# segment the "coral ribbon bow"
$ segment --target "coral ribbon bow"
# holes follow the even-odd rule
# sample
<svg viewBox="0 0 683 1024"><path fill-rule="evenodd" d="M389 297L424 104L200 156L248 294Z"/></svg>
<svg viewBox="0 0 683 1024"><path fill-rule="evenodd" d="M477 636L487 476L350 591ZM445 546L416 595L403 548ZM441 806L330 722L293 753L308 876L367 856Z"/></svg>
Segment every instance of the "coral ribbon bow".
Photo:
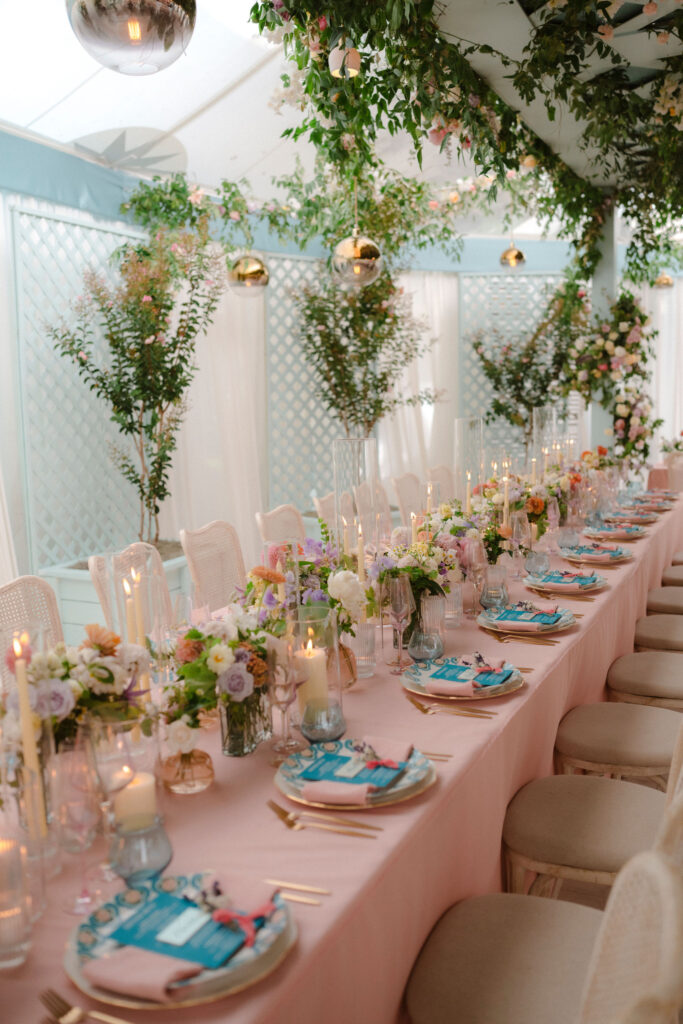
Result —
<svg viewBox="0 0 683 1024"><path fill-rule="evenodd" d="M388 759L382 760L371 760L366 763L366 769L372 770L380 767L384 767L390 769L398 769L399 765L396 761Z"/></svg>
<svg viewBox="0 0 683 1024"><path fill-rule="evenodd" d="M276 909L275 904L270 900L250 914L245 915L227 909L218 909L213 912L212 919L218 923L225 924L237 924L246 935L245 942L246 947L253 947L255 940L257 919L267 919Z"/></svg>

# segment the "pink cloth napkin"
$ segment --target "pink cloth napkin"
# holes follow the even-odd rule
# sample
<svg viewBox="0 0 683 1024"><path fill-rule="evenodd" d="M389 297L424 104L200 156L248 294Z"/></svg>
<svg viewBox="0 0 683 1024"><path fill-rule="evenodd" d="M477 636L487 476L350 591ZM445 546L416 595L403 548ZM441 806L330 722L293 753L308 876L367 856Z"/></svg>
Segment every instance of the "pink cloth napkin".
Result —
<svg viewBox="0 0 683 1024"><path fill-rule="evenodd" d="M584 554L580 556L593 562L609 562L613 560L610 554L616 550L616 546L612 545L605 545L595 549L589 554Z"/></svg>
<svg viewBox="0 0 683 1024"><path fill-rule="evenodd" d="M369 796L373 789L369 784L357 784L326 780L306 782L301 792L303 798L312 802L335 804L349 804L358 805L367 803Z"/></svg>
<svg viewBox="0 0 683 1024"><path fill-rule="evenodd" d="M211 612L210 618L213 620L219 620L223 618L226 614L228 610L228 606L224 606Z"/></svg>
<svg viewBox="0 0 683 1024"><path fill-rule="evenodd" d="M171 1002L174 996L168 989L170 983L194 977L203 971L201 965L187 961L144 950L128 945L106 956L87 962L82 966L82 973L91 984L107 990L156 1002Z"/></svg>
<svg viewBox="0 0 683 1024"><path fill-rule="evenodd" d="M473 681L459 682L437 679L429 679L426 685L427 692L437 696L450 696L473 697L475 694L475 687Z"/></svg>
<svg viewBox="0 0 683 1024"><path fill-rule="evenodd" d="M398 762L407 761L413 749L413 744L398 740L377 736L367 735L363 737L363 741L373 748L380 760L392 760Z"/></svg>

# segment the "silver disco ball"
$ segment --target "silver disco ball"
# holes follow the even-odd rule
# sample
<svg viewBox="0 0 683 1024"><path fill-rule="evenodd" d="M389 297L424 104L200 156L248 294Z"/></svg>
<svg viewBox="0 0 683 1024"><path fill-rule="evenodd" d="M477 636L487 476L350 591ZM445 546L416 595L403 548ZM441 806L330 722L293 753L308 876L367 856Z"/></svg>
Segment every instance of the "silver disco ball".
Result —
<svg viewBox="0 0 683 1024"><path fill-rule="evenodd" d="M350 236L341 240L335 248L332 261L333 272L339 282L345 286L360 288L370 284L376 280L382 270L383 259L379 246L370 238L363 236Z"/></svg>
<svg viewBox="0 0 683 1024"><path fill-rule="evenodd" d="M168 67L184 52L192 36L196 15L196 0L66 0L68 16L74 33L85 50L106 68L128 75L149 75Z"/></svg>

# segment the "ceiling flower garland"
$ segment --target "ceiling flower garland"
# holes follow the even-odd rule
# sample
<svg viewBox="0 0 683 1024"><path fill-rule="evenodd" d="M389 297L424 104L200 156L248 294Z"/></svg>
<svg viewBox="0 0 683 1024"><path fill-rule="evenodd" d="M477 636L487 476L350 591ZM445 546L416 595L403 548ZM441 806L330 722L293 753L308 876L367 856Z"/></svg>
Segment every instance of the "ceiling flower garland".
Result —
<svg viewBox="0 0 683 1024"><path fill-rule="evenodd" d="M419 157L426 141L468 152L478 166L504 186L508 172L527 166L538 180L537 214L546 224L559 217L561 236L574 240L581 270L588 276L600 260L598 241L606 214L617 204L633 223L634 237L627 255L627 271L632 280L653 279L664 260L676 263L680 252L666 234L673 218L683 216L683 179L679 171L683 142L677 117L656 112L654 97L665 76L660 75L647 96L628 86L625 62L608 44L621 3L604 0L561 0L548 4L522 62L514 65L513 81L523 100L543 92L551 119L559 101L566 102L587 124L587 140L597 151L595 163L617 174L617 185L604 190L575 174L473 70L467 59L474 51L491 52L491 47L455 42L442 36L437 23L438 5L432 0L389 0L379 5L361 0L258 0L250 13L261 32L282 38L301 88L302 123L283 134L309 137L328 161L350 178L378 162L374 150L380 130L409 134ZM348 42L360 51L361 74L349 80L334 78L326 61L331 49ZM611 63L611 69L594 82L576 79L592 53ZM674 111L680 94L671 78L657 102L662 106L669 91ZM667 21L669 34L681 35L682 12ZM680 74L681 57L664 61L668 75Z"/></svg>

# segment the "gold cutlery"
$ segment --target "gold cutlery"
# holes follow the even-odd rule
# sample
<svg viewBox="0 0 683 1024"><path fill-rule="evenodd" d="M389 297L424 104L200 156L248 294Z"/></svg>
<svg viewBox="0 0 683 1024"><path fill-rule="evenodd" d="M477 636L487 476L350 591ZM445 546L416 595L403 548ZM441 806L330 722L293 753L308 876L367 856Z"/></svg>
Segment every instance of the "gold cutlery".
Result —
<svg viewBox="0 0 683 1024"><path fill-rule="evenodd" d="M107 1024L131 1024L131 1022L96 1010L84 1010L67 1002L55 990L47 989L40 992L39 997L42 1003L57 1020L61 1024L79 1024L89 1018Z"/></svg>
<svg viewBox="0 0 683 1024"><path fill-rule="evenodd" d="M489 629L485 627L480 627L489 635L494 637L499 643L522 642L538 646L553 646L560 642L557 640L544 637L523 635L519 634L505 633Z"/></svg>
<svg viewBox="0 0 683 1024"><path fill-rule="evenodd" d="M498 712L487 711L476 709L472 710L448 708L437 704L425 704L409 694L406 695L411 704L424 714L435 714L440 712L462 717L471 718L489 719Z"/></svg>
<svg viewBox="0 0 683 1024"><path fill-rule="evenodd" d="M450 759L453 755L449 753L442 753L422 751L421 752L424 756L431 757L437 757L445 759Z"/></svg>
<svg viewBox="0 0 683 1024"><path fill-rule="evenodd" d="M307 885L302 883L294 883L272 878L267 878L262 880L267 884L300 892L316 894L317 895L332 895L331 891L327 889L319 887Z"/></svg>
<svg viewBox="0 0 683 1024"><path fill-rule="evenodd" d="M576 601L593 602L595 598L587 595L571 594L564 594L558 595L557 593L544 591L534 588L526 588L531 590L536 594L546 600L552 600L561 595L562 601Z"/></svg>
<svg viewBox="0 0 683 1024"><path fill-rule="evenodd" d="M303 809L300 813L301 816L309 817L324 821L330 821L348 827L372 831L383 831L383 826L378 826L326 813L323 814ZM281 808L287 813L285 809Z"/></svg>
<svg viewBox="0 0 683 1024"><path fill-rule="evenodd" d="M322 905L321 901L310 897L282 891L279 894L283 901L314 906L320 906Z"/></svg>
<svg viewBox="0 0 683 1024"><path fill-rule="evenodd" d="M366 831L358 831L333 825L324 824L316 821L310 821L302 822L299 815L287 811L270 799L267 803L269 807L289 829L297 831L311 828L359 838L376 839L377 836Z"/></svg>

